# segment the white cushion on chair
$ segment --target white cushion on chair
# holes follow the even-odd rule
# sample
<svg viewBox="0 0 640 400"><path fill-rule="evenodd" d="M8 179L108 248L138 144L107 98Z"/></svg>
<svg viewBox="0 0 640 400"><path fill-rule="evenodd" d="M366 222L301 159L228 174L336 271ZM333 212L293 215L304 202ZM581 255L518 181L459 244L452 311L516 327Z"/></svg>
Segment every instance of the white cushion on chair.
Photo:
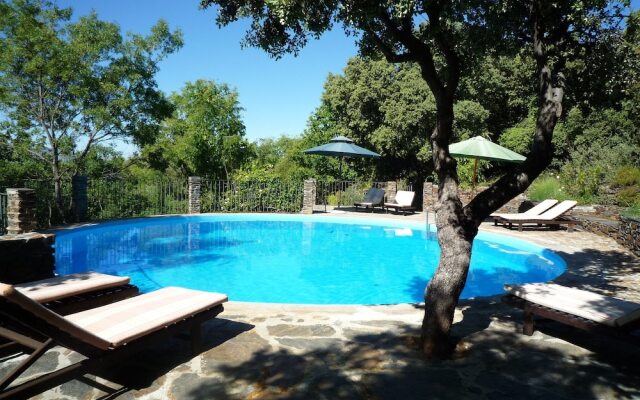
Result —
<svg viewBox="0 0 640 400"><path fill-rule="evenodd" d="M510 293L527 301L543 306L587 319L599 323L613 327L621 327L640 318L640 304L627 301L612 297L603 296L596 293L555 284L537 283L536 284L514 285L505 285L505 289Z"/></svg>

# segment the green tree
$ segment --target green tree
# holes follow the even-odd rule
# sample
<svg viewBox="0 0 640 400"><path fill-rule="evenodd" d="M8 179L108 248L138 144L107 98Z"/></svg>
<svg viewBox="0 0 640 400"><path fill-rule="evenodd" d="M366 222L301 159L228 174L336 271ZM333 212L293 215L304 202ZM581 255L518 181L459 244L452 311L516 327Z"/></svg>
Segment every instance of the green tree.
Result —
<svg viewBox="0 0 640 400"><path fill-rule="evenodd" d="M374 162L359 160L350 161L357 167L356 173L361 176L375 176L379 179L395 179L402 178L421 183L432 170L431 163L419 156L421 149L428 146L428 126L435 121L435 102L416 65L395 65L383 60L373 60L357 57L350 59L342 74L328 76L322 97L322 111L330 113L333 123L330 127L334 132L354 139L358 144L378 152L382 156Z"/></svg>
<svg viewBox="0 0 640 400"><path fill-rule="evenodd" d="M219 5L217 24L226 25L243 17L253 19L245 40L247 44L261 47L277 58L288 52L296 53L310 38L317 37L337 23L343 25L348 33L358 33L361 52L365 55L383 55L390 62L399 64L413 62L419 66L420 74L433 94L436 105L436 119L430 139L434 166L439 182L436 222L441 253L439 265L425 293L425 315L422 327L422 349L427 356L447 356L450 352L450 330L457 301L466 281L471 254L472 243L480 224L489 214L526 189L551 161L553 131L562 110L565 82L564 68L571 49L598 36L609 25L601 23L613 11L619 11L619 4L603 1L575 1L485 2L481 1L455 2L443 0L421 1L320 1L310 2L298 0L257 2L249 0L202 0L202 6ZM528 45L533 55L537 80L538 109L532 147L526 161L509 172L464 207L458 195L458 177L455 159L449 154L448 146L454 135L454 104L462 75L473 75L480 55L489 51L514 53Z"/></svg>
<svg viewBox="0 0 640 400"><path fill-rule="evenodd" d="M160 138L154 143L143 148L143 155L153 168L164 171L168 170L181 175L194 175L228 179L231 173L242 166L251 155L251 149L244 137L245 128L240 115L242 109L239 105L237 93L226 85L204 80L188 82L181 92L173 94L170 98L174 108L173 114L163 125Z"/></svg>
<svg viewBox="0 0 640 400"><path fill-rule="evenodd" d="M140 145L154 140L160 121L170 113L170 108L162 93L157 90L155 79L159 61L182 46L181 33L170 31L166 22L159 21L147 36L133 34L124 39L117 24L99 20L95 13L82 17L77 22L71 23L72 9L62 9L47 1L26 0L0 1L0 100L8 119L30 134L35 142L44 139L45 149L31 149L30 155L50 165L58 208L62 211L61 182L65 175L79 173L85 159L93 146L118 137L131 138Z"/></svg>

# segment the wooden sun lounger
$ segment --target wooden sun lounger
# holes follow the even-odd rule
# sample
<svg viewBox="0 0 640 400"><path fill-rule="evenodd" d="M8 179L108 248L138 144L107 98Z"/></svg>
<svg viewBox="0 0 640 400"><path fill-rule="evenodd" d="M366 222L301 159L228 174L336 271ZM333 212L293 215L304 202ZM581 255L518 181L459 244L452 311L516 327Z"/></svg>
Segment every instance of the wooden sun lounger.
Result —
<svg viewBox="0 0 640 400"><path fill-rule="evenodd" d="M26 296L11 285L0 284L0 315L11 324L0 325L0 335L32 350L31 354L15 368L0 379L0 399L11 398L25 398L36 395L74 378L79 378L88 373L97 375L105 368L124 361L126 357L183 330L190 330L194 354L199 350L202 323L213 318L223 311L222 303L228 300L226 295L173 287L165 288L104 306L63 317ZM38 376L23 383L11 386L14 381L53 346L62 346L81 354L87 358L57 370Z"/></svg>
<svg viewBox="0 0 640 400"><path fill-rule="evenodd" d="M58 276L47 279L13 285L17 290L28 297L63 315L97 307L138 295L138 288L130 283L130 277L110 275L93 272L80 273Z"/></svg>
<svg viewBox="0 0 640 400"><path fill-rule="evenodd" d="M534 217L539 215L545 212L558 203L558 201L554 199L546 199L541 202L530 209L521 213L494 213L490 215L496 222L501 218L505 218L523 216L527 216Z"/></svg>
<svg viewBox="0 0 640 400"><path fill-rule="evenodd" d="M553 207L541 214L536 216L522 215L519 214L510 216L506 215L496 216L494 219L495 226L500 223L506 225L511 229L514 224L518 226L518 230L522 232L524 224L551 225L568 225L568 231L571 232L578 221L564 215L576 206L577 202L570 200L566 200Z"/></svg>
<svg viewBox="0 0 640 400"><path fill-rule="evenodd" d="M407 211L415 212L415 208L412 206L413 200L415 196L415 192L409 191L398 191L396 194L395 200L393 203L385 202L383 206L387 213L389 209L393 209L396 212L402 211L403 215L406 215Z"/></svg>
<svg viewBox="0 0 640 400"><path fill-rule="evenodd" d="M504 286L508 293L502 298L503 302L522 309L524 313L523 334L532 335L535 329L535 316L549 319L594 333L611 336L640 345L640 336L630 335L635 331L640 330L640 304L631 302L586 291L554 284L526 284L524 285Z"/></svg>
<svg viewBox="0 0 640 400"><path fill-rule="evenodd" d="M382 206L384 201L384 189L370 188L365 194L363 201L354 203L356 210L360 207L367 209L371 208L371 212L377 206Z"/></svg>

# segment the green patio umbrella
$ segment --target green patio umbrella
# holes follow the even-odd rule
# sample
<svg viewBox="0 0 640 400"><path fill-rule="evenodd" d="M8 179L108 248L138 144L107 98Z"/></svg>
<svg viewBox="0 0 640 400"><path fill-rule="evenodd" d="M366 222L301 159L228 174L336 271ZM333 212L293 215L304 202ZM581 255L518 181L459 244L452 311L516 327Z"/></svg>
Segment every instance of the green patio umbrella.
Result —
<svg viewBox="0 0 640 400"><path fill-rule="evenodd" d="M339 168L339 179L342 179L342 162L344 157L357 157L372 158L379 157L379 154L354 144L354 141L344 136L336 136L326 144L317 146L303 151L307 154L340 157ZM340 206L340 195L339 197L338 206Z"/></svg>
<svg viewBox="0 0 640 400"><path fill-rule="evenodd" d="M474 168L472 186L475 188L477 177L477 168L479 159L485 160L506 162L515 163L522 163L526 158L519 154L492 142L480 136L476 136L467 140L449 145L449 151L452 156L459 158L474 158Z"/></svg>

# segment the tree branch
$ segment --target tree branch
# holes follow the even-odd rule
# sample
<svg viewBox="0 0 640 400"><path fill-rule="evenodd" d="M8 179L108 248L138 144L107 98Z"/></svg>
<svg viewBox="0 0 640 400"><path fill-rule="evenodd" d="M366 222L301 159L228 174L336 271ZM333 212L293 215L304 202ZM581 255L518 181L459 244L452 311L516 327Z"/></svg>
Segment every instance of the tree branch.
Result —
<svg viewBox="0 0 640 400"><path fill-rule="evenodd" d="M445 88L438 76L432 52L430 47L418 39L414 34L410 22L408 26L405 18L403 28L399 27L389 14L387 9L380 7L378 13L379 17L390 34L407 49L409 53L415 57L415 61L421 66L421 74L434 94L436 99L444 93Z"/></svg>
<svg viewBox="0 0 640 400"><path fill-rule="evenodd" d="M533 22L533 47L539 79L538 95L539 107L532 147L525 161L511 172L505 175L483 192L477 195L465 208L465 215L477 225L509 200L524 191L531 183L551 162L553 150L552 145L553 130L562 111L562 102L564 94L565 78L562 69L565 63L561 56L556 63L556 68L552 69L549 64L545 34L545 17L542 11L541 0L537 0L532 3L531 11Z"/></svg>
<svg viewBox="0 0 640 400"><path fill-rule="evenodd" d="M459 83L461 66L460 59L454 48L440 21L440 17L442 12L442 3L438 2L430 2L425 9L429 18L429 21L432 27L432 32L435 40L438 46L443 52L447 65L446 90L447 96L453 99L454 95Z"/></svg>
<svg viewBox="0 0 640 400"><path fill-rule="evenodd" d="M370 34L379 49L385 57L386 60L390 63L394 63L413 62L417 61L416 57L411 53L402 53L398 54L374 32L370 31Z"/></svg>

